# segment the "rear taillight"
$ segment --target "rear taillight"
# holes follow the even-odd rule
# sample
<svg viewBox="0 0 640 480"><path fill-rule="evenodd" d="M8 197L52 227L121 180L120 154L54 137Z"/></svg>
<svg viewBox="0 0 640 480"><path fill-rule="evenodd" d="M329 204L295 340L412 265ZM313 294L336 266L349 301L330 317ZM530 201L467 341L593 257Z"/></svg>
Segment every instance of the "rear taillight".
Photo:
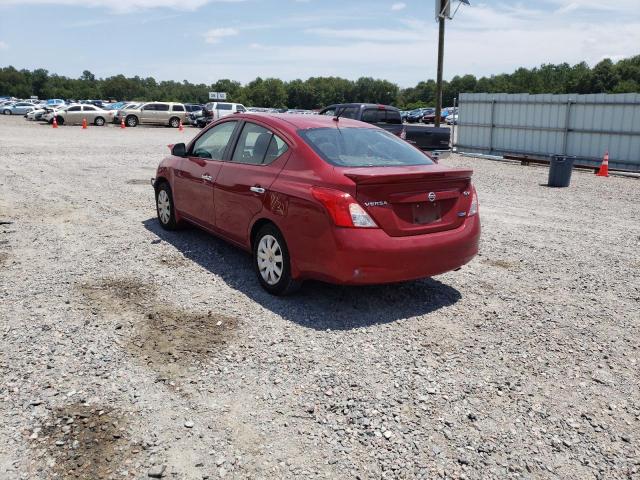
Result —
<svg viewBox="0 0 640 480"><path fill-rule="evenodd" d="M468 214L469 217L477 214L478 212L478 197L475 188L473 188L472 202L471 203Z"/></svg>
<svg viewBox="0 0 640 480"><path fill-rule="evenodd" d="M315 199L321 202L331 217L335 225L340 227L357 228L377 228L376 224L367 213L355 200L350 194L342 191L328 188L318 187L312 187L312 193Z"/></svg>

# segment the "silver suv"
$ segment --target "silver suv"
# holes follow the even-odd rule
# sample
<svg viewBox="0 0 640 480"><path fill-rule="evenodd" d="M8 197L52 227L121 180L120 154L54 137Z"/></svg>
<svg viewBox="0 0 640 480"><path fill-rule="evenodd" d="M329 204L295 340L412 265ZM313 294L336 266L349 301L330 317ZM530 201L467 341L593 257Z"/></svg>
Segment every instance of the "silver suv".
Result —
<svg viewBox="0 0 640 480"><path fill-rule="evenodd" d="M180 123L186 123L187 113L184 104L180 103L166 102L149 102L141 105L137 108L129 109L125 109L120 112L120 116L125 118L126 127L134 127L140 124L146 124L165 125L175 128L179 127Z"/></svg>

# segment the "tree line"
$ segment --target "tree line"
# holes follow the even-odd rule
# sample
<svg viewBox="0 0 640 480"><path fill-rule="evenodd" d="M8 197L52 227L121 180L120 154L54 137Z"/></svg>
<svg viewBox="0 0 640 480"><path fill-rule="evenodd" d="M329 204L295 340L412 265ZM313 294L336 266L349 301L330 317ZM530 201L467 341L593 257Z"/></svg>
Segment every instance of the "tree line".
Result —
<svg viewBox="0 0 640 480"><path fill-rule="evenodd" d="M312 77L306 80L298 79L286 82L276 78L257 78L245 85L231 79L222 79L212 84L194 84L188 81L157 81L151 77L126 77L122 74L100 79L86 69L78 79L49 73L46 69L22 70L9 66L0 69L0 94L23 98L36 95L40 98L133 100L148 101L170 101L201 103L208 101L208 91L227 92L229 101L260 107L315 109L334 103L355 102L389 104L408 109L435 105L436 82L432 79L419 82L415 87L403 88L386 80L363 77L354 81L337 77ZM443 84L443 106L453 105L453 99L463 92L554 94L573 93L619 93L640 92L640 55L614 62L609 59L602 60L592 68L584 62L572 66L568 64L545 64L531 69L519 68L512 73L478 78L470 74L454 77Z"/></svg>

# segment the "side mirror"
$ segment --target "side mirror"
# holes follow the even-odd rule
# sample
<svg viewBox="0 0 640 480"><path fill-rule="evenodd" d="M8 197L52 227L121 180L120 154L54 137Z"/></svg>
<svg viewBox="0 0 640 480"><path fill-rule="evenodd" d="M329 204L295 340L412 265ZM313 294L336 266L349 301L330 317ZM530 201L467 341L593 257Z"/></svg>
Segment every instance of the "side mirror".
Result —
<svg viewBox="0 0 640 480"><path fill-rule="evenodd" d="M176 143L171 149L171 153L173 156L182 157L186 157L187 155L186 147L184 143Z"/></svg>

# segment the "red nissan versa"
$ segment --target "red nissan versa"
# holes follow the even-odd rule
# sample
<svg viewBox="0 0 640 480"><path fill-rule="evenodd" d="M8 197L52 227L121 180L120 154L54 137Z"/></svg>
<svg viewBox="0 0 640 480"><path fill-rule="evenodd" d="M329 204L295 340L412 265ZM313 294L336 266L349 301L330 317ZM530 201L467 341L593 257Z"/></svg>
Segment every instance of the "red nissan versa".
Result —
<svg viewBox="0 0 640 480"><path fill-rule="evenodd" d="M450 168L434 163L430 157L394 135L372 125L349 119L324 116L240 114L227 117L211 124L186 146L182 143L171 146L171 154L160 163L153 183L159 220L162 227L171 230L186 220L252 253L258 280L268 292L278 295L290 293L306 278L341 284L381 284L428 277L457 269L477 255L480 233L477 194L471 182L472 170Z"/></svg>

